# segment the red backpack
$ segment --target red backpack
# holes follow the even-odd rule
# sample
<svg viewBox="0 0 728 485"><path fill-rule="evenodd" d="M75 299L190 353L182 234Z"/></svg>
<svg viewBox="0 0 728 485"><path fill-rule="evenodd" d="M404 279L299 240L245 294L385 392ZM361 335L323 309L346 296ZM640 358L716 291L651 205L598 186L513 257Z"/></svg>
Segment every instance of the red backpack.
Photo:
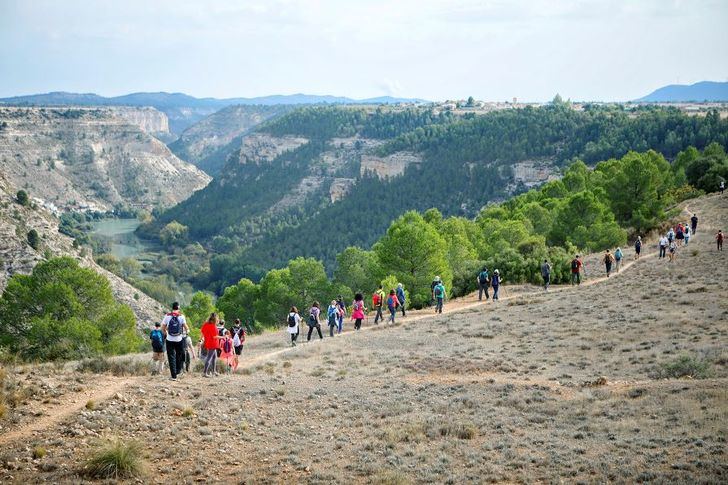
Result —
<svg viewBox="0 0 728 485"><path fill-rule="evenodd" d="M374 293L372 296L372 302L373 306L379 306L380 300L380 296L378 293Z"/></svg>

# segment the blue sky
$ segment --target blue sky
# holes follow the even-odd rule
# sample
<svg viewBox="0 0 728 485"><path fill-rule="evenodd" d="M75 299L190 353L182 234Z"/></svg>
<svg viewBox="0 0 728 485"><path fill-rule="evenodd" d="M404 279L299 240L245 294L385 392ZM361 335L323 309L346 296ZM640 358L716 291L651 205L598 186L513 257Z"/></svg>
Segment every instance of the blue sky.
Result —
<svg viewBox="0 0 728 485"><path fill-rule="evenodd" d="M184 92L195 96L232 97L298 93L345 95L360 98L386 94L439 100L471 96L487 100L549 100L556 93L575 100L629 100L666 84L728 79L728 0L634 0L630 1L498 0L317 0L186 1L180 0L0 0L0 97L58 90L116 95L137 91Z"/></svg>

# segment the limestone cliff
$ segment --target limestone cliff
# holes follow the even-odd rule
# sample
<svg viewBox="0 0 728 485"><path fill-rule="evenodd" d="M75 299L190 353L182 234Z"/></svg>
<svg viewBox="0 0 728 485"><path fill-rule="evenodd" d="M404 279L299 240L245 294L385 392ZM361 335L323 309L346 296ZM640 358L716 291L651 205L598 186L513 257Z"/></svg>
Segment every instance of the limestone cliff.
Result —
<svg viewBox="0 0 728 485"><path fill-rule="evenodd" d="M376 174L379 178L383 179L389 177L395 177L403 174L407 166L411 164L418 164L422 162L422 158L417 154L409 152L397 152L385 157L366 155L362 157L360 170L362 176L368 172Z"/></svg>
<svg viewBox="0 0 728 485"><path fill-rule="evenodd" d="M155 136L166 135L170 135L169 128L169 121L166 114L151 107L114 107L110 109L114 114L139 127L142 131Z"/></svg>
<svg viewBox="0 0 728 485"><path fill-rule="evenodd" d="M209 176L175 156L163 143L140 128L145 125L148 129L164 128L164 117L156 115L156 110L135 112L130 108L78 108L0 107L0 170L13 185L27 190L30 194L58 207L62 210L109 210L119 205L145 208L174 205L209 183Z"/></svg>

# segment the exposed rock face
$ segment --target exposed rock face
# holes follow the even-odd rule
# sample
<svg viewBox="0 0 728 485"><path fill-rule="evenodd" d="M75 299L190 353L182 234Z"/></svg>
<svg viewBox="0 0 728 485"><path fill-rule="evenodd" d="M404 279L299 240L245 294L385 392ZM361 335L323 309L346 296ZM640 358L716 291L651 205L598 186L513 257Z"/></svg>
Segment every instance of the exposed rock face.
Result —
<svg viewBox="0 0 728 485"><path fill-rule="evenodd" d="M514 179L516 183L522 183L529 188L540 185L548 181L558 179L558 173L552 162L547 161L531 160L525 160L512 165Z"/></svg>
<svg viewBox="0 0 728 485"><path fill-rule="evenodd" d="M381 179L389 177L395 177L403 174L407 166L411 164L418 164L422 162L422 158L418 154L410 152L397 152L385 157L380 157L369 155L362 156L360 172L362 176L367 172L375 173Z"/></svg>
<svg viewBox="0 0 728 485"><path fill-rule="evenodd" d="M263 122L291 110L294 106L243 106L239 105L225 108L212 114L185 130L180 136L170 147L175 154L203 169L209 164L205 163L204 159L212 154L217 150L221 149Z"/></svg>
<svg viewBox="0 0 728 485"><path fill-rule="evenodd" d="M295 187L291 189L285 197L277 202L267 211L272 214L279 213L296 206L300 204L308 197L314 194L322 187L324 180L322 177L312 176L308 176L303 178Z"/></svg>
<svg viewBox="0 0 728 485"><path fill-rule="evenodd" d="M329 189L330 202L334 203L344 198L355 185L356 180L351 178L335 178L332 182Z"/></svg>
<svg viewBox="0 0 728 485"><path fill-rule="evenodd" d="M78 260L82 266L90 268L108 278L110 282L115 299L131 307L137 319L138 328L148 328L148 322L160 319L164 309L159 303L133 287L120 278L97 265L93 260L89 251L73 247L72 239L58 232L59 220L42 207L24 207L15 202L16 188L12 187L4 177L0 174L0 293L4 290L10 277L16 273L30 274L35 266L47 257L70 256ZM37 251L27 243L27 232L35 228L42 241Z"/></svg>
<svg viewBox="0 0 728 485"><path fill-rule="evenodd" d="M139 108L133 107L114 107L109 109L116 115L137 126L143 131L154 136L163 135L169 135L169 122L166 114L154 108L148 107Z"/></svg>
<svg viewBox="0 0 728 485"><path fill-rule="evenodd" d="M255 133L248 136L243 139L239 157L239 163L243 164L250 163L268 163L283 153L297 148L309 142L309 140L303 137L291 136L276 137L263 133Z"/></svg>
<svg viewBox="0 0 728 485"><path fill-rule="evenodd" d="M14 186L26 189L33 196L56 205L62 210L109 210L118 205L148 208L158 205L168 206L182 201L209 182L209 176L173 155L163 143L140 129L138 124L153 128L161 127L164 123L155 110L139 115L133 124L126 116L132 116L132 109L109 108L48 108L0 107L0 170Z"/></svg>

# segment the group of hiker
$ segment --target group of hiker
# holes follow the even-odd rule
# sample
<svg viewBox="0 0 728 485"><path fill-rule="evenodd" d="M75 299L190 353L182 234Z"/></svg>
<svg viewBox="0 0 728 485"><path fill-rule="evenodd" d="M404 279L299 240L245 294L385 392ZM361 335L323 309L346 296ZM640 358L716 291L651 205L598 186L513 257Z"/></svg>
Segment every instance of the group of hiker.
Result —
<svg viewBox="0 0 728 485"><path fill-rule="evenodd" d="M190 329L184 316L180 311L179 303L172 304L172 311L156 324L150 335L153 352L152 361L154 373L159 373L165 364L164 351L172 380L176 380L179 375L190 370L190 361L196 358L204 359L203 376L210 377L217 374L217 360L221 359L227 372L234 372L238 367L247 333L238 318L230 328L213 312L200 329L201 337L196 351L190 336ZM318 301L313 302L305 322L308 327L307 342L315 333L323 340L322 321L328 325L330 338L343 332L344 320L349 314L344 298L340 295L332 300L324 312ZM407 293L401 283L386 292L382 284L372 293L371 304L375 313L374 324L386 321L394 325L398 311L406 317ZM691 237L697 232L698 218L694 213L689 223L678 223L658 239L659 250L658 257L674 261L679 247L688 245ZM492 299L497 302L502 281L500 272L497 268L491 273L485 265L476 277L479 301ZM356 293L350 307L355 331L359 331L370 310L365 306L363 293ZM436 275L431 284L431 302L437 314L442 314L447 294L442 278ZM287 317L287 331L290 336L291 346L296 346L303 320L297 308L292 305ZM617 247L612 253L608 248L602 258L608 278L613 271L619 272L625 256L621 248ZM577 254L570 262L572 285L581 285L584 267L581 256ZM551 282L552 266L545 258L540 268L544 290L548 291ZM637 236L634 246L634 260L639 259L642 251L642 238ZM718 250L722 250L724 236L720 229L715 237ZM386 319L384 312L385 306L388 312Z"/></svg>
<svg viewBox="0 0 728 485"><path fill-rule="evenodd" d="M164 356L165 350L167 355L167 364L170 370L171 380L176 381L178 376L185 372L189 373L192 360L197 358L204 359L203 377L210 377L217 374L216 362L218 358L223 361L228 372L232 372L237 369L242 352L246 337L246 332L239 319L234 320L234 325L229 328L225 328L225 322L220 320L216 313L211 313L200 329L201 337L196 351L190 335L190 330L185 317L180 311L179 303L175 301L172 305L172 311L166 314L162 321L155 323L155 328L151 331L150 336L153 351L152 360L153 365L152 372L156 374L160 373L165 364Z"/></svg>

